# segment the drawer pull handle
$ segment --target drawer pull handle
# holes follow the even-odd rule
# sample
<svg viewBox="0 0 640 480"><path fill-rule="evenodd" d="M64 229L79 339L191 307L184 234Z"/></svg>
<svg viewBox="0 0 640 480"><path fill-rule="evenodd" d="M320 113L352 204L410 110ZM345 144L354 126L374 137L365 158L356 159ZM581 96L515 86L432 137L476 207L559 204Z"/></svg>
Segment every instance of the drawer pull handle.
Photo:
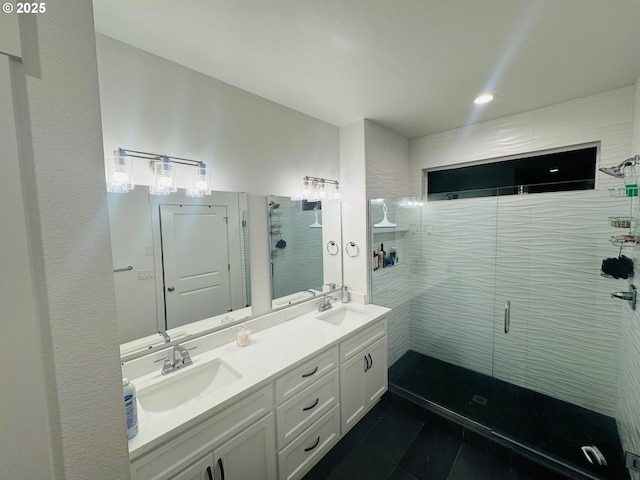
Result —
<svg viewBox="0 0 640 480"><path fill-rule="evenodd" d="M224 466L223 465L222 458L219 458L217 462L221 473L221 480L225 480Z"/></svg>
<svg viewBox="0 0 640 480"><path fill-rule="evenodd" d="M208 466L206 470L207 471L208 479L210 480L214 480L213 477L212 470L210 466Z"/></svg>
<svg viewBox="0 0 640 480"><path fill-rule="evenodd" d="M306 407L303 408L303 411L307 411L312 409L316 407L318 405L319 401L319 397L317 398L316 399L314 404L313 402L313 405Z"/></svg>
<svg viewBox="0 0 640 480"><path fill-rule="evenodd" d="M302 374L302 378L306 378L311 376L315 374L318 370L318 366L316 366L314 370L311 372L306 374Z"/></svg>
<svg viewBox="0 0 640 480"><path fill-rule="evenodd" d="M313 446L309 447L304 449L305 452L308 452L316 448L318 445L320 441L320 436L318 436L316 441Z"/></svg>

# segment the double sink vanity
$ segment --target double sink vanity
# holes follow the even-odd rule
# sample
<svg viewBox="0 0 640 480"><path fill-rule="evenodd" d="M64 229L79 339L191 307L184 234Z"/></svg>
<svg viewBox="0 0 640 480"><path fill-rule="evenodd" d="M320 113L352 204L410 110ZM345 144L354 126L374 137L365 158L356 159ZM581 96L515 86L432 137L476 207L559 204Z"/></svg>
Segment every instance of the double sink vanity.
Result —
<svg viewBox="0 0 640 480"><path fill-rule="evenodd" d="M124 363L123 374L137 387L139 434L129 441L132 480L300 479L378 400L387 389L386 307L337 302L327 309L324 296L312 300L247 321L251 334L250 344L244 348L236 345L236 326L178 344ZM172 370L172 355L177 351L192 363Z"/></svg>

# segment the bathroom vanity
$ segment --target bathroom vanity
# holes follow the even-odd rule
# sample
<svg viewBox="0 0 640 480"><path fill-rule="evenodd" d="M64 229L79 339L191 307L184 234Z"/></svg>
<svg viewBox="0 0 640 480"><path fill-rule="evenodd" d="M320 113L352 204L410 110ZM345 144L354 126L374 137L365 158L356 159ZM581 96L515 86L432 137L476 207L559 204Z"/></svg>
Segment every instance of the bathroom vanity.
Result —
<svg viewBox="0 0 640 480"><path fill-rule="evenodd" d="M132 480L299 479L354 425L361 419L387 389L386 308L374 305L336 303L333 308L318 313L316 301L256 318L246 324L251 328L251 344L240 348L235 341L235 326L180 345L190 351L193 364L163 376L160 363L167 354L165 350L125 363L122 372L138 389L139 434L129 441Z"/></svg>

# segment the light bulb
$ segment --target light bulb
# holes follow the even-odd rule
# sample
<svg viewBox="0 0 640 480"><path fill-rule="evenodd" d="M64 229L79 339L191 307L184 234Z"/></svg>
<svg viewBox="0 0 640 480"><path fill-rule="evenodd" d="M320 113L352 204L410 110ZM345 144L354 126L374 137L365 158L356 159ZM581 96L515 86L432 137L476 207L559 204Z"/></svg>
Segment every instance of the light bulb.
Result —
<svg viewBox="0 0 640 480"><path fill-rule="evenodd" d="M162 176L159 178L159 182L161 186L166 187L171 187L173 183L173 181L171 177L167 176Z"/></svg>
<svg viewBox="0 0 640 480"><path fill-rule="evenodd" d="M302 194L304 198L308 198L309 197L311 192L310 185L309 181L304 179L303 184Z"/></svg>
<svg viewBox="0 0 640 480"><path fill-rule="evenodd" d="M113 183L118 184L125 184L129 182L129 176L126 172L122 171L114 171L112 175L112 179Z"/></svg>
<svg viewBox="0 0 640 480"><path fill-rule="evenodd" d="M337 183L334 188L333 195L333 199L338 200L341 198L341 194L339 185Z"/></svg>
<svg viewBox="0 0 640 480"><path fill-rule="evenodd" d="M496 98L496 95L491 93L486 93L478 96L474 101L475 104L484 104L488 103L492 101Z"/></svg>
<svg viewBox="0 0 640 480"><path fill-rule="evenodd" d="M206 180L202 179L196 181L196 188L199 190L203 191L208 190L208 184Z"/></svg>
<svg viewBox="0 0 640 480"><path fill-rule="evenodd" d="M326 186L324 182L322 182L320 186L319 192L318 195L320 199L322 199L326 198L327 195Z"/></svg>

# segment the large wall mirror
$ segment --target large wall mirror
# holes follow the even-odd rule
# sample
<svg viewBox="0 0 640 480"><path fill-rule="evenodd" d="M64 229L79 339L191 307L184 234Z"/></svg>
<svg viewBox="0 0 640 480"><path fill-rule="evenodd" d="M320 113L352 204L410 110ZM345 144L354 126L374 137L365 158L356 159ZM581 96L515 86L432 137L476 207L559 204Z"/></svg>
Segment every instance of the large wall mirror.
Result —
<svg viewBox="0 0 640 480"><path fill-rule="evenodd" d="M249 242L250 235L269 242L271 278L271 308L278 309L307 300L342 284L341 207L339 200L309 203L282 196L268 196L255 203L265 205L265 211L249 211L250 197L260 198L249 194L236 192L213 192L211 196L195 198L178 193L164 196L149 194L148 186L138 186L128 193L108 193L117 313L122 355L136 354L164 344L164 337L158 332L165 332L174 340L213 331L252 316L251 266ZM268 232L249 232L251 215L268 217Z"/></svg>
<svg viewBox="0 0 640 480"><path fill-rule="evenodd" d="M272 300L274 308L281 308L301 300L311 298L318 294L340 286L342 282L341 226L340 201L308 202L304 200L293 200L287 197L277 196L268 196L268 209Z"/></svg>
<svg viewBox="0 0 640 480"><path fill-rule="evenodd" d="M249 231L247 194L235 192L213 192L211 196L196 198L177 193L165 196L149 195L147 186L140 186L125 194L108 193L118 324L123 354L164 342L158 332L167 331L173 340L251 316Z"/></svg>

